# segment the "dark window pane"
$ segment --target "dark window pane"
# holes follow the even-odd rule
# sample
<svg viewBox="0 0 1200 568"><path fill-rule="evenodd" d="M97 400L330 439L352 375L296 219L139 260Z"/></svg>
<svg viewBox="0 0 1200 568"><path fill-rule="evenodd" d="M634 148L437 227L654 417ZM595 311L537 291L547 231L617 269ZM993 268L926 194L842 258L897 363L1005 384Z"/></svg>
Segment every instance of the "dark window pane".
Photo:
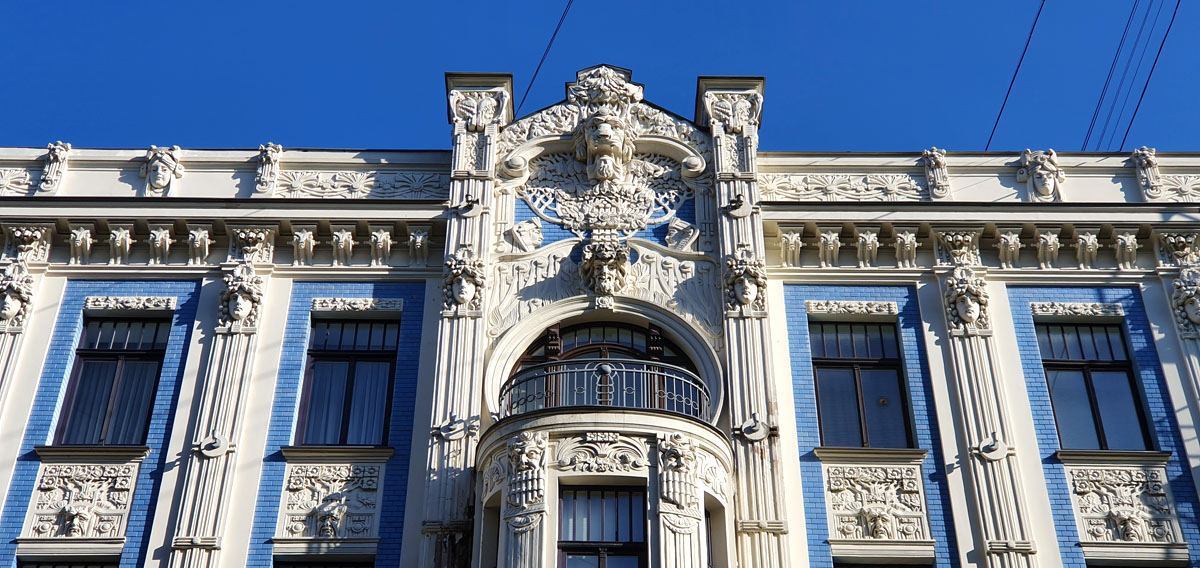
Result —
<svg viewBox="0 0 1200 568"><path fill-rule="evenodd" d="M353 350L355 345L356 325L353 323L345 323L341 325L342 331L339 345L339 349L346 350Z"/></svg>
<svg viewBox="0 0 1200 568"><path fill-rule="evenodd" d="M1066 449L1096 449L1100 448L1083 372L1074 370L1062 370L1046 369L1047 377L1052 398L1052 404L1062 447Z"/></svg>
<svg viewBox="0 0 1200 568"><path fill-rule="evenodd" d="M1083 358L1077 326L1063 326L1066 354L1066 358L1074 360L1082 360Z"/></svg>
<svg viewBox="0 0 1200 568"><path fill-rule="evenodd" d="M852 369L826 368L816 368L820 420L823 446L862 446L862 441L856 389Z"/></svg>
<svg viewBox="0 0 1200 568"><path fill-rule="evenodd" d="M1113 355L1113 360L1119 360L1121 361L1128 360L1128 358L1120 329L1116 326L1108 326L1107 329L1109 338L1109 342Z"/></svg>
<svg viewBox="0 0 1200 568"><path fill-rule="evenodd" d="M103 425L118 364L117 360L105 360L83 359L78 361L79 371L62 436L61 444L98 444L101 440Z"/></svg>
<svg viewBox="0 0 1200 568"><path fill-rule="evenodd" d="M618 492L617 502L618 520L618 527L617 542L628 542L630 539L631 515L640 513L631 510L630 501L630 493L626 491Z"/></svg>
<svg viewBox="0 0 1200 568"><path fill-rule="evenodd" d="M129 328L129 322L120 321L116 323L114 330L114 337L111 349L117 350L120 349L126 349L127 345Z"/></svg>
<svg viewBox="0 0 1200 568"><path fill-rule="evenodd" d="M87 323L86 328L81 346L82 349L94 349L98 342L100 333L100 324L96 321L91 321Z"/></svg>
<svg viewBox="0 0 1200 568"><path fill-rule="evenodd" d="M639 558L636 556L610 556L612 555L606 557L606 568L639 568Z"/></svg>
<svg viewBox="0 0 1200 568"><path fill-rule="evenodd" d="M396 350L398 346L398 338L399 324L388 324L386 328L384 344L384 349L390 351Z"/></svg>
<svg viewBox="0 0 1200 568"><path fill-rule="evenodd" d="M1036 334L1042 359L1053 359L1053 353L1051 345L1047 326L1041 325L1036 325Z"/></svg>
<svg viewBox="0 0 1200 568"><path fill-rule="evenodd" d="M354 349L357 350L369 350L371 325L368 323L358 323L356 327L357 328Z"/></svg>
<svg viewBox="0 0 1200 568"><path fill-rule="evenodd" d="M588 497L588 513L589 517L588 530L588 541L598 542L603 540L603 516L602 502L600 492L596 491L590 491Z"/></svg>
<svg viewBox="0 0 1200 568"><path fill-rule="evenodd" d="M128 331L127 348L132 349L149 349L152 342L146 342L149 344L144 346L142 341L143 331L143 322L130 322ZM154 328L150 327L152 333ZM153 322L149 325L153 326Z"/></svg>
<svg viewBox="0 0 1200 568"><path fill-rule="evenodd" d="M599 565L600 560L598 555L567 554L566 559L565 568L599 568L600 564Z"/></svg>
<svg viewBox="0 0 1200 568"><path fill-rule="evenodd" d="M1091 326L1078 326L1078 333L1082 348L1082 359L1091 361L1098 360L1098 354L1094 342Z"/></svg>
<svg viewBox="0 0 1200 568"><path fill-rule="evenodd" d="M1129 376L1123 371L1092 371L1092 380L1107 446L1111 450L1144 450L1148 449L1140 424L1140 412Z"/></svg>
<svg viewBox="0 0 1200 568"><path fill-rule="evenodd" d="M370 340L369 349L374 350L381 350L384 345L384 338L385 334L384 332L386 325L382 323L376 323L371 326Z"/></svg>
<svg viewBox="0 0 1200 568"><path fill-rule="evenodd" d="M810 342L811 356L815 358L821 358L825 357L824 339L822 332L822 326L818 324L810 326Z"/></svg>
<svg viewBox="0 0 1200 568"><path fill-rule="evenodd" d="M1097 350L1097 359L1105 361L1113 360L1112 351L1109 345L1106 327L1099 326L1092 326L1091 330L1092 332L1094 344Z"/></svg>
<svg viewBox="0 0 1200 568"><path fill-rule="evenodd" d="M852 338L850 332L850 326L846 324L837 324L838 350L838 357L844 358L853 356Z"/></svg>
<svg viewBox="0 0 1200 568"><path fill-rule="evenodd" d="M114 403L109 419L109 425L105 443L112 444L141 444L145 442L145 434L154 393L159 365L157 361L135 360L125 360Z"/></svg>
<svg viewBox="0 0 1200 568"><path fill-rule="evenodd" d="M896 333L895 326L891 325L881 326L884 351L883 358L898 358L899 356Z"/></svg>
<svg viewBox="0 0 1200 568"><path fill-rule="evenodd" d="M165 349L168 342L170 331L170 324L167 322L160 322L157 326L154 348L157 349Z"/></svg>
<svg viewBox="0 0 1200 568"><path fill-rule="evenodd" d="M1052 354L1051 359L1066 359L1065 342L1063 336L1062 326L1048 326L1049 340Z"/></svg>
<svg viewBox="0 0 1200 568"><path fill-rule="evenodd" d="M890 369L862 369L860 373L863 393L863 404L867 426L867 439L870 446L880 448L904 448L909 446L905 406L897 371Z"/></svg>
<svg viewBox="0 0 1200 568"><path fill-rule="evenodd" d="M384 362L360 362L356 366L346 443L374 445L383 443L383 430L387 397L387 388L390 363Z"/></svg>
<svg viewBox="0 0 1200 568"><path fill-rule="evenodd" d="M631 497L632 519L632 529L631 542L644 542L645 537L644 532L644 528L645 518L647 511L646 497L644 493L637 493Z"/></svg>
<svg viewBox="0 0 1200 568"><path fill-rule="evenodd" d="M575 502L574 492L570 491L563 491L561 498L560 519L561 519L559 539L565 541L574 540Z"/></svg>
<svg viewBox="0 0 1200 568"><path fill-rule="evenodd" d="M866 327L863 325L852 325L853 347L853 356L857 358L865 358L869 357L866 338Z"/></svg>
<svg viewBox="0 0 1200 568"><path fill-rule="evenodd" d="M308 412L304 432L304 444L339 444L344 399L349 363L342 361L314 361L312 370L308 402Z"/></svg>
<svg viewBox="0 0 1200 568"><path fill-rule="evenodd" d="M879 358L883 357L882 340L880 335L881 331L881 326L877 325L869 325L866 329L868 348L868 357L873 358Z"/></svg>
<svg viewBox="0 0 1200 568"><path fill-rule="evenodd" d="M110 321L102 321L100 327L99 338L95 347L97 349L110 349L112 344L114 331L114 322Z"/></svg>

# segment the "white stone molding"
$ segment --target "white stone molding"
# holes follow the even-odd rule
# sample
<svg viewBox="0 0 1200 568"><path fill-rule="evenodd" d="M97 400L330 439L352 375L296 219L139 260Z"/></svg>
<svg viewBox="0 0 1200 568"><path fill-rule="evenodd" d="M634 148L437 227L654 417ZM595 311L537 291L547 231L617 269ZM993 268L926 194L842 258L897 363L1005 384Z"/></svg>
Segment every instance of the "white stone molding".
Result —
<svg viewBox="0 0 1200 568"><path fill-rule="evenodd" d="M1133 270L1137 268L1136 263L1137 251L1140 247L1137 236L1135 232L1123 232L1114 235L1114 249L1115 259L1119 270Z"/></svg>
<svg viewBox="0 0 1200 568"><path fill-rule="evenodd" d="M205 264L210 253L210 246L216 242L210 238L211 232L211 225L188 224L188 234L186 242L188 247L188 259L187 264L192 266Z"/></svg>
<svg viewBox="0 0 1200 568"><path fill-rule="evenodd" d="M92 246L96 240L93 236L94 224L88 223L82 223L78 224L70 224L71 231L68 237L68 241L70 249L70 255L68 261L68 265L85 265L89 263Z"/></svg>
<svg viewBox="0 0 1200 568"><path fill-rule="evenodd" d="M180 502L170 558L170 568L195 568L220 565L221 546L237 476L236 452L240 446L248 401L247 397L257 351L257 331L266 284L263 277L256 275L250 260L228 266L219 300L220 310L206 369L200 383L195 419L195 434L189 451L182 459Z"/></svg>
<svg viewBox="0 0 1200 568"><path fill-rule="evenodd" d="M657 505L660 529L659 557L663 566L686 567L707 565L707 551L702 527L703 517L699 478L699 452L696 441L678 432L658 435L659 501Z"/></svg>
<svg viewBox="0 0 1200 568"><path fill-rule="evenodd" d="M929 199L929 193L909 174L881 174L759 174L758 181L765 201L848 201L853 202L876 201L923 201Z"/></svg>
<svg viewBox="0 0 1200 568"><path fill-rule="evenodd" d="M330 243L332 247L333 259L333 266L348 266L352 263L353 247L357 243L354 238L355 234L355 229L353 225L348 225L340 226L333 226Z"/></svg>
<svg viewBox="0 0 1200 568"><path fill-rule="evenodd" d="M815 452L821 461L825 484L826 515L831 552L836 558L861 562L873 562L933 560L935 543L930 532L922 469L925 450L910 450L818 448Z"/></svg>
<svg viewBox="0 0 1200 568"><path fill-rule="evenodd" d="M167 313L174 312L177 308L178 299L174 296L89 296L85 298L83 309L90 312L135 312L144 313L148 312Z"/></svg>
<svg viewBox="0 0 1200 568"><path fill-rule="evenodd" d="M819 319L826 318L836 319L840 321L849 320L871 320L894 321L898 314L898 306L896 302L886 301L850 301L828 300L806 300L806 314L811 317L815 316Z"/></svg>
<svg viewBox="0 0 1200 568"><path fill-rule="evenodd" d="M1087 561L1147 562L1156 565L1186 564L1189 554L1179 524L1175 503L1165 467L1169 454L1156 452L1059 451L1057 455L1066 470L1080 543Z"/></svg>
<svg viewBox="0 0 1200 568"><path fill-rule="evenodd" d="M424 267L428 265L431 244L430 242L432 231L431 225L425 224L410 224L408 226L408 234L407 245L409 257L409 264L413 267Z"/></svg>
<svg viewBox="0 0 1200 568"><path fill-rule="evenodd" d="M1192 340L1188 344L1200 350L1200 346L1195 345L1200 338L1200 267L1194 266L1186 266L1180 270L1178 277L1174 280L1171 298L1172 312L1182 338L1188 340Z"/></svg>
<svg viewBox="0 0 1200 568"><path fill-rule="evenodd" d="M8 168L10 169L0 169L0 195L11 194L22 196L28 195L32 186L32 177L28 169Z"/></svg>
<svg viewBox="0 0 1200 568"><path fill-rule="evenodd" d="M464 317L480 317L484 298L487 291L487 280L485 263L476 257L473 247L463 247L458 250L445 263L443 283L443 316Z"/></svg>
<svg viewBox="0 0 1200 568"><path fill-rule="evenodd" d="M917 268L916 257L920 243L917 239L917 234L915 230L897 230L895 234L894 246L896 253L897 268Z"/></svg>
<svg viewBox="0 0 1200 568"><path fill-rule="evenodd" d="M140 463L144 455L144 447L137 455L121 460L98 456L56 456L44 458L39 470L37 483L29 505L22 536L18 540L18 553L24 555L52 552L57 555L72 557L90 554L119 554L123 545Z"/></svg>
<svg viewBox="0 0 1200 568"><path fill-rule="evenodd" d="M384 464L357 460L347 463L297 463L289 459L285 470L285 481L275 538L293 544L305 541L345 541L378 540L382 490L385 468Z"/></svg>
<svg viewBox="0 0 1200 568"><path fill-rule="evenodd" d="M19 333L23 330L31 311L34 291L34 277L29 274L27 266L23 260L5 260L0 271L0 337ZM5 360L16 355L9 352Z"/></svg>
<svg viewBox="0 0 1200 568"><path fill-rule="evenodd" d="M1038 231L1036 244L1039 264L1039 268L1043 270L1053 269L1061 248L1061 244L1057 230Z"/></svg>
<svg viewBox="0 0 1200 568"><path fill-rule="evenodd" d="M316 244L317 225L305 225L293 224L293 234L291 238L291 242L293 246L293 266L313 266L313 255Z"/></svg>
<svg viewBox="0 0 1200 568"><path fill-rule="evenodd" d="M544 521L547 515L546 497L548 472L548 436L543 432L523 432L509 440L507 447L508 467L508 477L502 514L505 526L501 544L503 565L510 568L535 568L541 566L548 529Z"/></svg>
<svg viewBox="0 0 1200 568"><path fill-rule="evenodd" d="M1177 267L1194 264L1200 259L1197 248L1197 240L1200 236L1200 232L1190 231L1177 231L1155 230L1152 236L1158 267Z"/></svg>
<svg viewBox="0 0 1200 568"><path fill-rule="evenodd" d="M1019 253L1023 245L1021 240L1019 227L1008 230L998 231L995 240L995 247L997 248L1000 268L1005 269L1012 269L1017 267L1019 263Z"/></svg>
<svg viewBox="0 0 1200 568"><path fill-rule="evenodd" d="M110 224L110 230L108 238L109 252L108 265L123 265L128 264L129 256L134 238L133 235L134 228L133 224Z"/></svg>
<svg viewBox="0 0 1200 568"><path fill-rule="evenodd" d="M229 247L227 258L227 262L247 261L256 264L270 264L274 263L275 239L277 232L277 225L228 225Z"/></svg>
<svg viewBox="0 0 1200 568"><path fill-rule="evenodd" d="M41 192L47 196L55 195L62 185L68 170L69 159L71 144L58 141L47 146L47 155L43 167L41 178L38 185Z"/></svg>
<svg viewBox="0 0 1200 568"><path fill-rule="evenodd" d="M957 266L945 280L945 307L950 327L954 332L969 335L990 331L990 310L986 283L969 266Z"/></svg>
<svg viewBox="0 0 1200 568"><path fill-rule="evenodd" d="M181 162L181 150L179 146L173 146L169 148L160 148L152 145L147 152L143 164L140 169L139 174L145 181L141 194L144 197L155 196L166 197L178 195L177 181L185 175L185 169Z"/></svg>
<svg viewBox="0 0 1200 568"><path fill-rule="evenodd" d="M1078 231L1075 238L1075 245L1077 265L1080 270L1093 269L1097 261L1098 253L1100 246L1098 235L1098 229Z"/></svg>
<svg viewBox="0 0 1200 568"><path fill-rule="evenodd" d="M403 308L403 299L371 298L339 298L323 297L319 298L313 298L310 307L310 311L315 312L401 312Z"/></svg>
<svg viewBox="0 0 1200 568"><path fill-rule="evenodd" d="M842 244L840 236L840 228L831 229L819 231L818 236L818 250L819 264L821 268L837 268Z"/></svg>
<svg viewBox="0 0 1200 568"><path fill-rule="evenodd" d="M1192 202L1197 201L1200 197L1200 175L1166 175L1162 177L1163 192L1163 196L1159 201Z"/></svg>
<svg viewBox="0 0 1200 568"><path fill-rule="evenodd" d="M447 198L448 175L440 173L415 171L292 171L282 170L278 175L274 197L293 198L354 199L443 199Z"/></svg>
<svg viewBox="0 0 1200 568"><path fill-rule="evenodd" d="M669 249L683 252L693 252L694 245L700 236L700 228L677 217L671 220L668 224L668 230L665 239Z"/></svg>
<svg viewBox="0 0 1200 568"><path fill-rule="evenodd" d="M493 89L468 89L454 90L449 93L454 120L463 122L465 130L472 132L483 132L487 127L498 123L506 119L509 93L500 87Z"/></svg>
<svg viewBox="0 0 1200 568"><path fill-rule="evenodd" d="M54 233L54 225L49 223L10 224L4 222L3 227L6 237L3 258L20 260L29 263L47 263L49 259Z"/></svg>
<svg viewBox="0 0 1200 568"><path fill-rule="evenodd" d="M1017 172L1017 181L1026 184L1026 193L1030 202L1056 202L1062 200L1060 188L1066 179L1065 171L1059 166L1056 153L1052 149L1045 151L1031 151L1026 148L1019 161L1019 168Z"/></svg>
<svg viewBox="0 0 1200 568"><path fill-rule="evenodd" d="M616 432L589 432L560 440L557 445L555 466L558 470L580 473L599 473L606 474L644 472L649 466L648 447L643 439L625 436Z"/></svg>
<svg viewBox="0 0 1200 568"><path fill-rule="evenodd" d="M779 242L782 267L801 267L800 254L804 245L803 240L803 227L786 228L780 227Z"/></svg>
<svg viewBox="0 0 1200 568"><path fill-rule="evenodd" d="M858 233L856 239L856 255L859 268L869 268L878 267L877 260L879 246L878 233L877 228L870 229L858 228Z"/></svg>
<svg viewBox="0 0 1200 568"><path fill-rule="evenodd" d="M923 151L921 162L924 167L927 186L933 199L951 199L951 185L945 158L945 150L932 147Z"/></svg>
<svg viewBox="0 0 1200 568"><path fill-rule="evenodd" d="M389 226L371 226L369 243L371 255L371 266L386 266L390 263L393 241L392 228Z"/></svg>
<svg viewBox="0 0 1200 568"><path fill-rule="evenodd" d="M979 248L979 241L982 231L978 229L954 229L935 231L935 237L937 264L944 266L978 266L982 264Z"/></svg>
<svg viewBox="0 0 1200 568"><path fill-rule="evenodd" d="M167 264L169 260L170 247L173 241L172 236L172 225L151 225L148 240L150 250L150 254L148 264L155 265Z"/></svg>
<svg viewBox="0 0 1200 568"><path fill-rule="evenodd" d="M725 306L727 317L764 317L766 312L767 278L764 262L752 254L748 246L739 249L737 253L726 258L725 275Z"/></svg>
<svg viewBox="0 0 1200 568"><path fill-rule="evenodd" d="M269 142L259 147L258 165L255 182L255 191L267 197L274 197L278 182L280 165L283 149L280 145Z"/></svg>
<svg viewBox="0 0 1200 568"><path fill-rule="evenodd" d="M1163 198L1163 182L1159 170L1159 165L1155 153L1155 149L1144 146L1133 151L1130 158L1136 168L1138 184L1142 191L1143 199L1147 201L1153 201Z"/></svg>
<svg viewBox="0 0 1200 568"><path fill-rule="evenodd" d="M1125 314L1122 304L1116 303L1059 302L1030 302L1031 313L1035 320L1053 320L1063 318L1122 318Z"/></svg>

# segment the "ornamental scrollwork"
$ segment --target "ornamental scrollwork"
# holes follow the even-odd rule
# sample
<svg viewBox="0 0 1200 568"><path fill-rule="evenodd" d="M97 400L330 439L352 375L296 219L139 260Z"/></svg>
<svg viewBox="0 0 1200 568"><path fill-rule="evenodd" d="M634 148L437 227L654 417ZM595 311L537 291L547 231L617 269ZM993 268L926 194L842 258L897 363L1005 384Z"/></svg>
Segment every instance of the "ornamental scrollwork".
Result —
<svg viewBox="0 0 1200 568"><path fill-rule="evenodd" d="M901 541L926 539L928 534L920 467L915 465L829 465L826 470L828 503L831 511L831 532L844 539L897 540Z"/></svg>
<svg viewBox="0 0 1200 568"><path fill-rule="evenodd" d="M268 197L273 197L275 193L279 176L280 162L283 151L282 145L269 142L259 147L258 164L256 175L255 191Z"/></svg>
<svg viewBox="0 0 1200 568"><path fill-rule="evenodd" d="M288 464L284 492L284 504L278 536L293 538L333 539L338 538L371 538L377 536L380 488L383 466L378 464Z"/></svg>
<svg viewBox="0 0 1200 568"><path fill-rule="evenodd" d="M403 307L403 299L377 298L322 298L313 298L311 302L310 311L319 312L392 312L401 311Z"/></svg>
<svg viewBox="0 0 1200 568"><path fill-rule="evenodd" d="M893 317L898 315L898 303L888 301L848 301L826 300L806 300L806 312L810 315L863 316Z"/></svg>
<svg viewBox="0 0 1200 568"><path fill-rule="evenodd" d="M95 464L48 464L43 466L34 495L26 536L38 538L118 538L124 536L125 529L138 469L138 465L128 464L99 465Z"/></svg>
<svg viewBox="0 0 1200 568"><path fill-rule="evenodd" d="M737 252L726 259L725 274L725 300L726 310L747 314L765 313L767 277L764 262L754 256L749 247L740 247Z"/></svg>
<svg viewBox="0 0 1200 568"><path fill-rule="evenodd" d="M927 186L933 199L948 199L951 194L951 186L945 159L945 150L933 147L923 151L921 162L924 167Z"/></svg>
<svg viewBox="0 0 1200 568"><path fill-rule="evenodd" d="M624 436L614 432L590 432L583 435L561 441L558 446L556 466L559 470L592 473L625 473L644 470L648 467L647 447L644 441Z"/></svg>
<svg viewBox="0 0 1200 568"><path fill-rule="evenodd" d="M109 311L176 311L178 299L174 296L89 296L84 299L84 310Z"/></svg>
<svg viewBox="0 0 1200 568"><path fill-rule="evenodd" d="M1030 302L1031 313L1035 317L1124 317L1124 310L1121 304L1117 303L1057 302Z"/></svg>
<svg viewBox="0 0 1200 568"><path fill-rule="evenodd" d="M868 174L858 175L836 174L808 174L800 175L778 174L759 174L758 179L763 201L921 201L929 199L928 192L913 177L906 174Z"/></svg>
<svg viewBox="0 0 1200 568"><path fill-rule="evenodd" d="M1134 163L1137 173L1137 178L1145 200L1150 201L1161 199L1163 195L1164 184L1159 171L1159 164L1155 154L1155 149L1144 146L1139 149L1135 149L1129 159Z"/></svg>
<svg viewBox="0 0 1200 568"><path fill-rule="evenodd" d="M444 314L478 314L482 307L483 296L487 285L485 263L476 257L472 247L464 246L457 250L452 257L446 260L443 282L443 298Z"/></svg>
<svg viewBox="0 0 1200 568"><path fill-rule="evenodd" d="M240 331L245 332L253 331L258 325L265 292L265 280L257 274L249 262L244 261L234 266L223 278L224 286L220 294L220 303L219 326L223 328L231 328L236 332Z"/></svg>
<svg viewBox="0 0 1200 568"><path fill-rule="evenodd" d="M60 189L68 169L68 161L71 150L71 144L58 141L47 146L48 151L39 183L39 190L51 196Z"/></svg>
<svg viewBox="0 0 1200 568"><path fill-rule="evenodd" d="M34 289L34 278L29 273L24 260L9 261L0 272L0 332L16 333L22 330L31 311Z"/></svg>
<svg viewBox="0 0 1200 568"><path fill-rule="evenodd" d="M969 267L961 266L955 268L945 281L945 306L949 323L952 329L963 331L969 334L977 331L990 329L989 300L985 282Z"/></svg>
<svg viewBox="0 0 1200 568"><path fill-rule="evenodd" d="M1017 181L1027 185L1027 194L1032 202L1056 202L1062 200L1060 189L1066 178L1065 172L1059 165L1056 153L1052 149L1045 151L1033 151L1026 149L1021 156L1017 173Z"/></svg>
<svg viewBox="0 0 1200 568"><path fill-rule="evenodd" d="M1184 338L1194 339L1200 338L1200 267L1192 266L1185 266L1180 272L1173 285L1172 300L1172 307L1174 318Z"/></svg>
<svg viewBox="0 0 1200 568"><path fill-rule="evenodd" d="M1165 468L1153 466L1129 467L1068 467L1068 475L1071 481L1073 501L1082 539L1093 542L1176 543L1181 541L1175 508L1171 498Z"/></svg>
<svg viewBox="0 0 1200 568"><path fill-rule="evenodd" d="M173 146L169 148L160 148L152 145L147 152L144 163L140 169L139 175L145 179L143 194L147 196L158 196L167 197L175 193L175 182L183 177L185 173L185 169L180 160L182 151L179 146Z"/></svg>

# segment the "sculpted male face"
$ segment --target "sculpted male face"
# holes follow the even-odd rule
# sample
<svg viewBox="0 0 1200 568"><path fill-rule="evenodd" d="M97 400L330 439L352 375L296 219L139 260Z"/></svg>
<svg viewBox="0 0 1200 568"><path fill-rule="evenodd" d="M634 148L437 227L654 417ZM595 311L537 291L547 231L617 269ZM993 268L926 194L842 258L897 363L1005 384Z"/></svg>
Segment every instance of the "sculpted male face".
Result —
<svg viewBox="0 0 1200 568"><path fill-rule="evenodd" d="M974 323L978 318L980 314L980 307L977 301L975 301L969 293L963 293L956 297L955 303L959 316L965 323Z"/></svg>
<svg viewBox="0 0 1200 568"><path fill-rule="evenodd" d="M623 172L622 154L626 143L624 129L619 119L608 116L600 116L593 118L586 131L586 137L589 155L593 157L594 173L595 178L599 180L614 180L620 178Z"/></svg>
<svg viewBox="0 0 1200 568"><path fill-rule="evenodd" d="M459 276L454 279L451 286L453 298L460 304L468 304L474 296L476 291L476 285L473 280Z"/></svg>
<svg viewBox="0 0 1200 568"><path fill-rule="evenodd" d="M155 160L151 166L148 173L148 181L152 188L159 189L163 189L169 184L172 176L172 168L167 165L163 160Z"/></svg>

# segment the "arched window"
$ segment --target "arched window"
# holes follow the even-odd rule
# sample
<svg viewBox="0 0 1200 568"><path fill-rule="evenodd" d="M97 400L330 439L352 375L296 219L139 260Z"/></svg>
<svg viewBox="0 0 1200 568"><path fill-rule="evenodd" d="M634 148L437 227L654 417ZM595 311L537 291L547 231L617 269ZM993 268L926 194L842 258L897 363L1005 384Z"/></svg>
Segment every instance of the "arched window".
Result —
<svg viewBox="0 0 1200 568"><path fill-rule="evenodd" d="M526 351L513 372L533 365L554 361L591 358L605 358L632 359L644 361L658 361L682 367L695 372L694 365L673 342L663 336L661 329L654 325L640 326L617 322L594 322L561 327L557 325L548 328Z"/></svg>

